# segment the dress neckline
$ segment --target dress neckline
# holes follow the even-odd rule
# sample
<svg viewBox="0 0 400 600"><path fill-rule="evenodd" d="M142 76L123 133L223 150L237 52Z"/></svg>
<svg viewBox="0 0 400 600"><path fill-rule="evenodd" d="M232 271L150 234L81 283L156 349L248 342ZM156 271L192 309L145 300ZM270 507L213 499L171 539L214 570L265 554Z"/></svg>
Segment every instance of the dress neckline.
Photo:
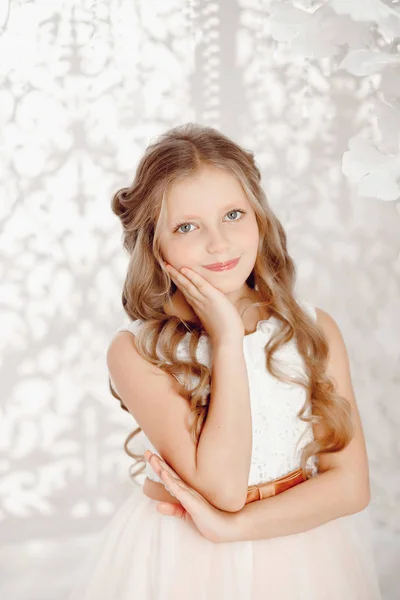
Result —
<svg viewBox="0 0 400 600"><path fill-rule="evenodd" d="M268 331L273 322L276 322L277 318L271 315L268 319L262 319L258 321L256 327L254 331L246 334L244 335L244 339L255 335L259 333L259 332L263 332L263 333Z"/></svg>
<svg viewBox="0 0 400 600"><path fill-rule="evenodd" d="M266 319L262 319L257 322L256 327L254 331L249 333L245 333L243 339L250 338L257 335L261 332L261 333L265 333L269 331L272 325L277 322L277 318L272 315ZM136 321L142 323L145 321L139 318L133 321ZM208 337L207 333L202 333L200 337ZM186 332L184 336L190 335L190 332Z"/></svg>

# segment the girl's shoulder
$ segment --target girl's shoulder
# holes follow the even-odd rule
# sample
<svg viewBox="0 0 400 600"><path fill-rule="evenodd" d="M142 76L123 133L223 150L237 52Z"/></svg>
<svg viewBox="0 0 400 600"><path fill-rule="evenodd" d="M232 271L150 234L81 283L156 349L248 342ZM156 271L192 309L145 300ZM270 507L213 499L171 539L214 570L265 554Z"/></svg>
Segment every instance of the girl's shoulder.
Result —
<svg viewBox="0 0 400 600"><path fill-rule="evenodd" d="M144 322L140 319L130 320L127 319L115 332L115 334L121 331L129 331L134 334L136 334Z"/></svg>
<svg viewBox="0 0 400 600"><path fill-rule="evenodd" d="M201 334L196 350L196 356L198 361L209 366L211 363L211 350L208 343L208 336ZM191 335L190 332L186 332L180 341L177 347L177 358L186 361L190 355L189 348ZM128 331L135 336L146 321L139 319L132 320L126 319L124 323L115 331L114 335L121 331ZM162 352L161 345L157 339L156 348L156 352L160 358L166 359Z"/></svg>
<svg viewBox="0 0 400 600"><path fill-rule="evenodd" d="M312 317L314 321L317 321L317 308L314 303L304 300L297 300L298 304Z"/></svg>

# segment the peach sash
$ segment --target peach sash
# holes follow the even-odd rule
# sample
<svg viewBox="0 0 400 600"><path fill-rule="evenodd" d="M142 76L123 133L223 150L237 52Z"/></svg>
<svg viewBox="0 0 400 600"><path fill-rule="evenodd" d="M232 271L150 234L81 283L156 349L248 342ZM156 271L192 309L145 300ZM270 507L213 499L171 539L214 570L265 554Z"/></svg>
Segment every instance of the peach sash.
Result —
<svg viewBox="0 0 400 600"><path fill-rule="evenodd" d="M245 504L273 496L278 494L306 480L303 476L302 469L300 468L280 478L267 482L253 485L248 487L247 497Z"/></svg>

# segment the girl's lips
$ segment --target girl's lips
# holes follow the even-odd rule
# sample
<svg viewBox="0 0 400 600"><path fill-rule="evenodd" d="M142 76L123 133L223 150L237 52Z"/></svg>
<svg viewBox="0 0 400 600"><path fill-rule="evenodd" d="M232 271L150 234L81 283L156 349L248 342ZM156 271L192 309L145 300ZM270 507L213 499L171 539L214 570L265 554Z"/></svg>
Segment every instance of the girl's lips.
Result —
<svg viewBox="0 0 400 600"><path fill-rule="evenodd" d="M231 261L217 265L213 266L209 265L204 267L210 270L217 271L223 271L228 270L233 268L238 264L240 257L236 258Z"/></svg>

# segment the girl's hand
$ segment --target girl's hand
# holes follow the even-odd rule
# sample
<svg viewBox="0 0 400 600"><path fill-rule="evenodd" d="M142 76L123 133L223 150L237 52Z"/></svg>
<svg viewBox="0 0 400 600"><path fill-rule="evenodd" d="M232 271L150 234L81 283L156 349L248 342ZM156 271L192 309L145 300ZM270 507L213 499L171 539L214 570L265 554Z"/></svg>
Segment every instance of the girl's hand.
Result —
<svg viewBox="0 0 400 600"><path fill-rule="evenodd" d="M175 285L181 290L186 299L198 316L213 343L222 341L229 343L238 339L243 339L245 331L242 319L236 308L222 292L205 279L199 274L190 268L182 267L180 271L176 270L173 266L165 263L166 269Z"/></svg>
<svg viewBox="0 0 400 600"><path fill-rule="evenodd" d="M157 455L146 449L144 456L155 472L162 480L168 491L176 497L180 504L175 504L168 502L159 502L156 506L158 512L170 516L174 516L182 519L209 541L217 543L235 541L235 533L236 514L217 509L195 490L186 484L167 463Z"/></svg>

